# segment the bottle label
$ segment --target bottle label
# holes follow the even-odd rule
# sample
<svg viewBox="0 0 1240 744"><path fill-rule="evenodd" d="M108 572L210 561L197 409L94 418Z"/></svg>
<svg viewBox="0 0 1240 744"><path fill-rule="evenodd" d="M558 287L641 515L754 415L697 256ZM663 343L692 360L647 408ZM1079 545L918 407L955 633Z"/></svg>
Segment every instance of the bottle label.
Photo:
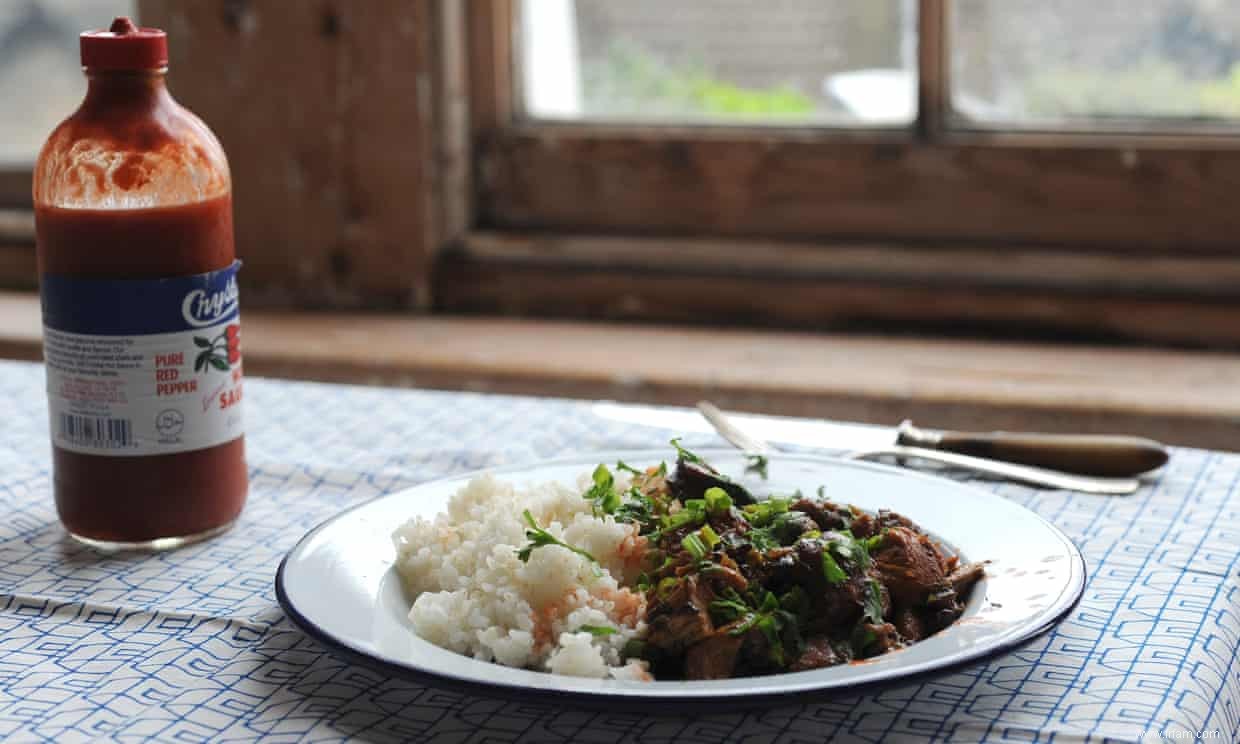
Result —
<svg viewBox="0 0 1240 744"><path fill-rule="evenodd" d="M197 275L151 280L115 280L46 275L40 277L51 435L55 446L78 453L111 456L139 456L169 454L207 448L237 439L242 435L242 374L237 275L239 261L224 269Z"/></svg>

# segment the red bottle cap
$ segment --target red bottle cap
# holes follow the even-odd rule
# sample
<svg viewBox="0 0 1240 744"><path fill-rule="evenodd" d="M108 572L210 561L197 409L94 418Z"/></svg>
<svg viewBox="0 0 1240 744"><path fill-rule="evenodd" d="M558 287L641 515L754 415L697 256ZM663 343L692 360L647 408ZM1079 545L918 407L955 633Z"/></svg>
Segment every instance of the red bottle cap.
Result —
<svg viewBox="0 0 1240 744"><path fill-rule="evenodd" d="M80 34L80 54L83 67L104 70L158 70L168 66L167 36L163 30L152 28L138 28L129 17L117 17L108 30L91 31Z"/></svg>

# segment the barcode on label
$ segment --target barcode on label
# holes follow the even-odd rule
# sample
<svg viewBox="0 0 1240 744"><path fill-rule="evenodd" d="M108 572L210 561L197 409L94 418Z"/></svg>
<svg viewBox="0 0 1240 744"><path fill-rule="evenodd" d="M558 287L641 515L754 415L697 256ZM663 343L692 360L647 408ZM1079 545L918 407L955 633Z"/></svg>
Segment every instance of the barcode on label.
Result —
<svg viewBox="0 0 1240 744"><path fill-rule="evenodd" d="M127 448L133 446L132 425L130 419L121 419L76 415L61 413L59 417L59 437L71 443L105 449Z"/></svg>

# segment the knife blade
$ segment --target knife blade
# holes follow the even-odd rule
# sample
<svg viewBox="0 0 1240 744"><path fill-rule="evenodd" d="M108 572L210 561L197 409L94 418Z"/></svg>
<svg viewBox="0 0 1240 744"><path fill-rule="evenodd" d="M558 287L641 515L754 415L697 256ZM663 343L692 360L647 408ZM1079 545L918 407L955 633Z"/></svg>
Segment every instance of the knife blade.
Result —
<svg viewBox="0 0 1240 744"><path fill-rule="evenodd" d="M1034 433L944 431L921 429L906 419L897 430L897 445L936 450L1051 469L1073 474L1107 477L1132 477L1155 470L1166 464L1170 456L1165 446L1153 440L1132 436L1110 435L1077 435Z"/></svg>
<svg viewBox="0 0 1240 744"><path fill-rule="evenodd" d="M902 464L908 460L923 460L1032 485L1080 491L1088 493L1120 495L1134 493L1140 486L1140 481L1134 478L1094 477L1073 474L1029 465L1006 462L945 451L896 444L878 449L862 450L845 454L844 458L862 460L892 457ZM719 409L708 401L701 401L696 405L701 414L724 439L749 456L769 456L777 451L772 445L741 430Z"/></svg>

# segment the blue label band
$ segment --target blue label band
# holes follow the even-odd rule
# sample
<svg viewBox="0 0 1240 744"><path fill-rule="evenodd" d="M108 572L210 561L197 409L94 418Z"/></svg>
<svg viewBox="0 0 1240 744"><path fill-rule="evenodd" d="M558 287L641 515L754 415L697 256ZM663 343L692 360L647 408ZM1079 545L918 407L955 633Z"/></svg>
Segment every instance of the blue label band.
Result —
<svg viewBox="0 0 1240 744"><path fill-rule="evenodd" d="M233 320L239 313L237 274L242 262L234 261L230 266L220 270L201 274L152 280L101 279L45 274L41 276L41 298L44 326L63 332L105 336L130 336L189 331Z"/></svg>

